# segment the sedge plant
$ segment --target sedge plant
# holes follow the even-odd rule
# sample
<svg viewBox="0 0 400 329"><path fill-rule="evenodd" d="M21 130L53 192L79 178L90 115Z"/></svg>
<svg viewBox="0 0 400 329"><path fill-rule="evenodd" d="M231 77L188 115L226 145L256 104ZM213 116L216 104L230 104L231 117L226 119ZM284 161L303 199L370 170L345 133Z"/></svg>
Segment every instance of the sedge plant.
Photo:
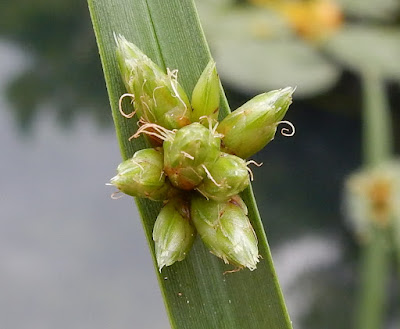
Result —
<svg viewBox="0 0 400 329"><path fill-rule="evenodd" d="M174 0L166 2L151 0L89 0L89 6L99 49L123 160L132 159L138 150L152 149L159 154L163 154L163 172L157 177L144 182L147 189L154 181L156 186L168 185L168 197L161 202L147 197L135 197L149 245L172 328L292 328L277 278L263 227L247 175L244 184L229 185L231 189L244 190L223 201L211 199L212 190L208 199L199 190L207 190L202 184L209 178L215 186L219 185L229 189L222 181L217 181L220 169L212 167L225 154L239 157L222 148L222 133L215 129L217 113L222 122L229 113L229 108L219 81L215 79L216 71L201 29L193 2L189 0ZM146 68L132 84L125 81L115 43L114 32L122 35L160 68L156 70L150 62L142 58L135 61L145 64ZM239 230L226 221L224 216L215 218L219 223L216 236L230 231L225 241L210 239L207 230L211 227L207 221L187 220L198 210L193 200L199 199L203 202L217 204L235 215ZM247 239L236 251L239 255L230 254L224 246L241 236ZM197 131L190 136L194 142L186 145L179 137L186 129ZM196 137L207 135L208 140L200 138L201 144L207 146L211 154L204 154L200 149L196 151ZM146 176L147 172L135 164L134 174ZM222 273L242 267L250 268L226 276ZM250 161L243 159L236 161L240 166ZM165 168L166 156L173 156L167 162L169 168ZM176 149L179 153L169 154L171 149ZM249 256L243 257L243 247ZM171 180L177 170L176 180ZM212 204L207 212L213 212ZM219 105L215 98L219 94ZM191 187L186 186L188 180Z"/></svg>

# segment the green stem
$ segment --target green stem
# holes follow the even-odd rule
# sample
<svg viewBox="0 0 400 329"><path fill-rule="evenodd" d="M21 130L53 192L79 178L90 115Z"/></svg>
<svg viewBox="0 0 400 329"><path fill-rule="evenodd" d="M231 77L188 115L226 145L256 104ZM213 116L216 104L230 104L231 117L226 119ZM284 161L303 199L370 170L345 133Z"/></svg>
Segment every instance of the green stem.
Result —
<svg viewBox="0 0 400 329"><path fill-rule="evenodd" d="M382 328L386 299L385 290L389 272L390 253L387 244L387 232L381 229L376 229L370 242L363 247L360 268L360 285L358 297L358 303L355 316L355 329L377 329ZM371 167L375 166L391 157L392 151L392 130L390 122L390 115L385 92L384 83L380 77L371 72L364 72L362 77L363 85L364 110L363 115L364 120L363 133L363 143L364 165Z"/></svg>
<svg viewBox="0 0 400 329"><path fill-rule="evenodd" d="M362 257L360 266L361 270L360 277L360 288L358 296L358 303L355 316L356 325L355 329L377 329L382 328L386 299L385 289L387 281L389 269L389 254L387 243L387 239L383 231L381 229L377 230L368 244L364 246L362 253Z"/></svg>
<svg viewBox="0 0 400 329"><path fill-rule="evenodd" d="M392 130L389 107L387 101L384 83L381 77L371 72L366 72L362 75L363 89L363 97L364 101L363 108L364 113L363 114L364 121L363 132L363 143L364 165L370 166L374 166L386 160L390 159L393 152Z"/></svg>
<svg viewBox="0 0 400 329"><path fill-rule="evenodd" d="M394 255L397 267L397 273L400 280L400 218L393 217L391 228L391 241L394 247Z"/></svg>

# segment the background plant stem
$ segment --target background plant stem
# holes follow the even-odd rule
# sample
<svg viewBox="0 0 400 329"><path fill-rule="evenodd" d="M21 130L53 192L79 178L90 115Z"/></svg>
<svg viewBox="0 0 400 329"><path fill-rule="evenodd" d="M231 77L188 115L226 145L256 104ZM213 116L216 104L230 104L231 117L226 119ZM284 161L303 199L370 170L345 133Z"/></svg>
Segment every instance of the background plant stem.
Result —
<svg viewBox="0 0 400 329"><path fill-rule="evenodd" d="M384 314L386 302L386 286L389 274L389 269L390 255L388 245L388 239L386 230L376 229L372 235L371 241L364 245L362 252L360 266L360 282L357 306L355 314L355 329L379 329L383 327ZM391 158L393 146L392 137L392 131L389 108L387 102L385 88L383 80L373 72L365 71L362 76L363 90L363 143L364 166L371 167L375 166Z"/></svg>
<svg viewBox="0 0 400 329"><path fill-rule="evenodd" d="M369 166L374 166L391 158L393 153L393 143L392 139L393 133L392 129L389 109L384 82L382 78L373 72L366 71L362 74L363 94L363 134L362 138L363 142L363 147L364 165Z"/></svg>

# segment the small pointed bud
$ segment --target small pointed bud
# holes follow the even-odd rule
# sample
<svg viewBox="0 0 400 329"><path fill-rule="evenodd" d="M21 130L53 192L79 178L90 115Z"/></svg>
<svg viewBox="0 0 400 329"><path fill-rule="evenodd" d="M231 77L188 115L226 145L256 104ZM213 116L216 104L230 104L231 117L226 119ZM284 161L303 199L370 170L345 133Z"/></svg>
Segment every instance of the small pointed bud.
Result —
<svg viewBox="0 0 400 329"><path fill-rule="evenodd" d="M236 156L221 152L220 155L214 164L209 168L209 172L197 189L201 194L210 199L217 201L225 201L238 194L244 190L249 184L249 175L246 164L244 160Z"/></svg>
<svg viewBox="0 0 400 329"><path fill-rule="evenodd" d="M195 239L196 231L190 221L189 203L179 198L175 199L171 199L161 210L156 220L153 231L153 239L155 243L155 252L158 265L160 272L164 266L169 266L176 262L184 259L189 252Z"/></svg>
<svg viewBox="0 0 400 329"><path fill-rule="evenodd" d="M117 175L110 180L110 183L117 187L121 191L126 194L137 197L148 198L152 200L164 200L173 194L173 188L165 177L163 170L163 153L154 149L144 149L136 152L132 158L125 161L120 164L117 169Z"/></svg>
<svg viewBox="0 0 400 329"><path fill-rule="evenodd" d="M216 68L215 62L211 59L201 75L193 91L191 104L193 109L192 116L192 120L197 122L201 122L208 125L208 123L200 118L205 117L205 116L215 121L219 120L218 119L218 114L220 102L220 82Z"/></svg>
<svg viewBox="0 0 400 329"><path fill-rule="evenodd" d="M222 139L222 150L227 153L233 154L245 159L255 154L268 144L274 138L278 124L283 118L292 102L292 96L294 89L290 87L272 91L256 96L223 119L216 130L225 136Z"/></svg>
<svg viewBox="0 0 400 329"><path fill-rule="evenodd" d="M176 187L185 190L191 190L201 183L206 174L205 168L216 161L220 152L220 139L214 135L211 131L199 123L195 122L178 130L172 140L168 139L164 141L163 145L164 153L164 170L172 184Z"/></svg>
<svg viewBox="0 0 400 329"><path fill-rule="evenodd" d="M199 195L192 198L191 205L191 217L197 231L205 244L213 254L222 259L227 263L234 265L240 268L245 267L254 270L259 260L257 237L247 216L242 206L243 203L238 195L230 201L222 202L207 200Z"/></svg>
<svg viewBox="0 0 400 329"><path fill-rule="evenodd" d="M115 37L117 45L117 58L122 78L128 93L132 95L134 108L139 119L143 118L146 122L155 123L169 129L178 129L190 123L191 121L191 108L188 97L177 80L177 70L172 71L168 70L167 74L138 48L133 44L127 41L123 36L120 35Z"/></svg>

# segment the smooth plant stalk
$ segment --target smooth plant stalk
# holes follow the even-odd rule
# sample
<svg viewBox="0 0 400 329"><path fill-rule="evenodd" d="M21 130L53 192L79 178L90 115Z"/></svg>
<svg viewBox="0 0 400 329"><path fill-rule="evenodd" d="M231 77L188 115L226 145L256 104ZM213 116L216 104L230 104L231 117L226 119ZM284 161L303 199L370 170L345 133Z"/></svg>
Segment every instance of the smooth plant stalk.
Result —
<svg viewBox="0 0 400 329"><path fill-rule="evenodd" d="M392 232L391 236L395 250L395 254L397 265L396 263L397 268L397 272L400 277L400 219L398 218L393 218Z"/></svg>
<svg viewBox="0 0 400 329"><path fill-rule="evenodd" d="M360 264L360 282L356 312L355 313L355 329L378 329L383 328L383 324L386 301L386 288L389 272L390 252L389 254L387 235L385 230L380 229L375 231L370 242L363 247ZM363 87L363 130L362 134L363 146L364 165L369 167L377 165L391 157L392 149L392 128L390 122L389 113L383 80L372 72L364 72L362 77Z"/></svg>
<svg viewBox="0 0 400 329"><path fill-rule="evenodd" d="M389 264L390 256L388 245L388 241L383 231L380 229L374 232L370 241L363 247L360 265L360 289L358 295L358 306L356 310L355 317L356 324L355 329L383 329L383 325L386 301L386 293L387 281L390 267Z"/></svg>
<svg viewBox="0 0 400 329"><path fill-rule="evenodd" d="M391 158L393 151L393 142L392 140L393 132L391 124L390 113L387 98L385 92L385 87L383 79L379 76L372 72L366 72L362 75L363 101L363 147L364 165L373 166Z"/></svg>

